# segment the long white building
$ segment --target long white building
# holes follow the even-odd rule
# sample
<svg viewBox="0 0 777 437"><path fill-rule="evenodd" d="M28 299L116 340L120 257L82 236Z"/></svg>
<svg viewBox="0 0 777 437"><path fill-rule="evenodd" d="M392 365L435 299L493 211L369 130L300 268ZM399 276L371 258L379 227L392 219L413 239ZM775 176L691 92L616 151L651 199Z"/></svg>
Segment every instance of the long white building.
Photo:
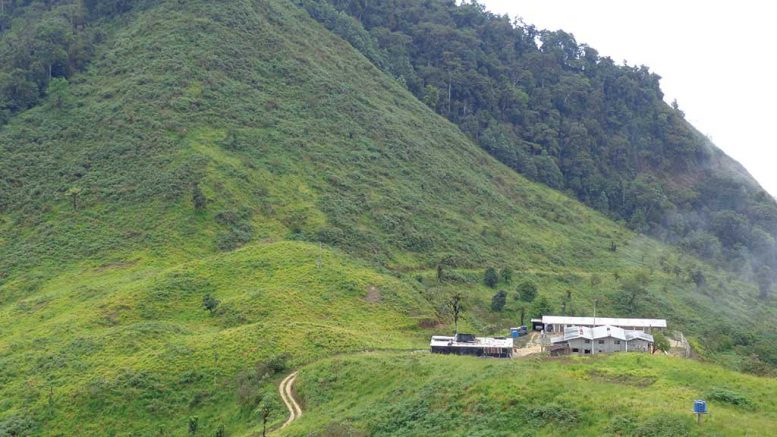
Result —
<svg viewBox="0 0 777 437"><path fill-rule="evenodd" d="M533 330L543 330L547 333L564 332L567 327L588 327L590 328L607 325L633 331L638 330L649 333L654 329L665 329L668 322L664 319L624 318L590 317L556 316L547 315L539 319L531 319Z"/></svg>

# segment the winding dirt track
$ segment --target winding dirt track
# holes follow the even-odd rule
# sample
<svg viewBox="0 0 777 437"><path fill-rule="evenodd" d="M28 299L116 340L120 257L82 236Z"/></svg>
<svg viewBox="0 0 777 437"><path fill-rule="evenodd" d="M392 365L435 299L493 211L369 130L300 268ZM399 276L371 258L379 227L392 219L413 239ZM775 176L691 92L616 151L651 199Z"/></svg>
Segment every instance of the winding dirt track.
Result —
<svg viewBox="0 0 777 437"><path fill-rule="evenodd" d="M290 415L286 422L282 425L280 429L283 429L302 415L302 411L299 405L295 399L292 392L293 384L295 382L298 372L294 372L289 375L280 383L279 390L280 395L283 401L290 413Z"/></svg>

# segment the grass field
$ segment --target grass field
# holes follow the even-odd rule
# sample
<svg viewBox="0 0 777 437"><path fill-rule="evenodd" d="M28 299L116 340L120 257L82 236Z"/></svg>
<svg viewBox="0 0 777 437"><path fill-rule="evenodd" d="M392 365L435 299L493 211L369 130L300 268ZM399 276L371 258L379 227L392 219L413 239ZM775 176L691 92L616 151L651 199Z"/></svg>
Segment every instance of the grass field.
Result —
<svg viewBox="0 0 777 437"><path fill-rule="evenodd" d="M771 435L777 425L777 406L773 394L777 387L775 379L744 375L712 365L677 358L633 353L556 359L539 357L509 360L418 354L369 353L355 356L333 358L302 369L295 387L304 404L305 414L282 435L336 435L413 436L432 435L504 436L525 435L625 435L648 436L718 435ZM710 413L699 428L691 411L694 399L708 399Z"/></svg>

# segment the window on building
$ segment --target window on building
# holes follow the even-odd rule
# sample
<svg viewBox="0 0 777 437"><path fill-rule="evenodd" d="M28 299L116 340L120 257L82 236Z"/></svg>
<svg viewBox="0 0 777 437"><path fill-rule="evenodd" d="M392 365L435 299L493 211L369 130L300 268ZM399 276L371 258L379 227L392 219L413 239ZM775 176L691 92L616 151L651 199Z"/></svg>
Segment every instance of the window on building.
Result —
<svg viewBox="0 0 777 437"><path fill-rule="evenodd" d="M598 340L598 344L603 344L605 343L604 340Z"/></svg>
<svg viewBox="0 0 777 437"><path fill-rule="evenodd" d="M585 341L586 344L590 344L591 341L587 339Z"/></svg>
<svg viewBox="0 0 777 437"><path fill-rule="evenodd" d="M615 343L616 345L620 345L621 343L621 341L620 340L616 340Z"/></svg>
<svg viewBox="0 0 777 437"><path fill-rule="evenodd" d="M573 348L572 351L574 353L579 353L579 348Z"/></svg>
<svg viewBox="0 0 777 437"><path fill-rule="evenodd" d="M590 349L585 349L584 352L585 354L589 354L591 353Z"/></svg>

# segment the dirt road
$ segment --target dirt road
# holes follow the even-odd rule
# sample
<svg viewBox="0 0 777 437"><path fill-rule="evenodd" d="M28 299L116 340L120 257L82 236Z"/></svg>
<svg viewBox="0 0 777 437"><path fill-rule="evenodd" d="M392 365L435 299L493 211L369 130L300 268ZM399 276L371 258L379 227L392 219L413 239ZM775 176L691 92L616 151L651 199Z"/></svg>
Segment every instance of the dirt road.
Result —
<svg viewBox="0 0 777 437"><path fill-rule="evenodd" d="M302 415L302 411L293 394L293 385L296 379L298 372L295 371L286 377L281 383L279 387L279 393L284 403L289 411L290 415L286 422L282 425L280 429L283 429Z"/></svg>

